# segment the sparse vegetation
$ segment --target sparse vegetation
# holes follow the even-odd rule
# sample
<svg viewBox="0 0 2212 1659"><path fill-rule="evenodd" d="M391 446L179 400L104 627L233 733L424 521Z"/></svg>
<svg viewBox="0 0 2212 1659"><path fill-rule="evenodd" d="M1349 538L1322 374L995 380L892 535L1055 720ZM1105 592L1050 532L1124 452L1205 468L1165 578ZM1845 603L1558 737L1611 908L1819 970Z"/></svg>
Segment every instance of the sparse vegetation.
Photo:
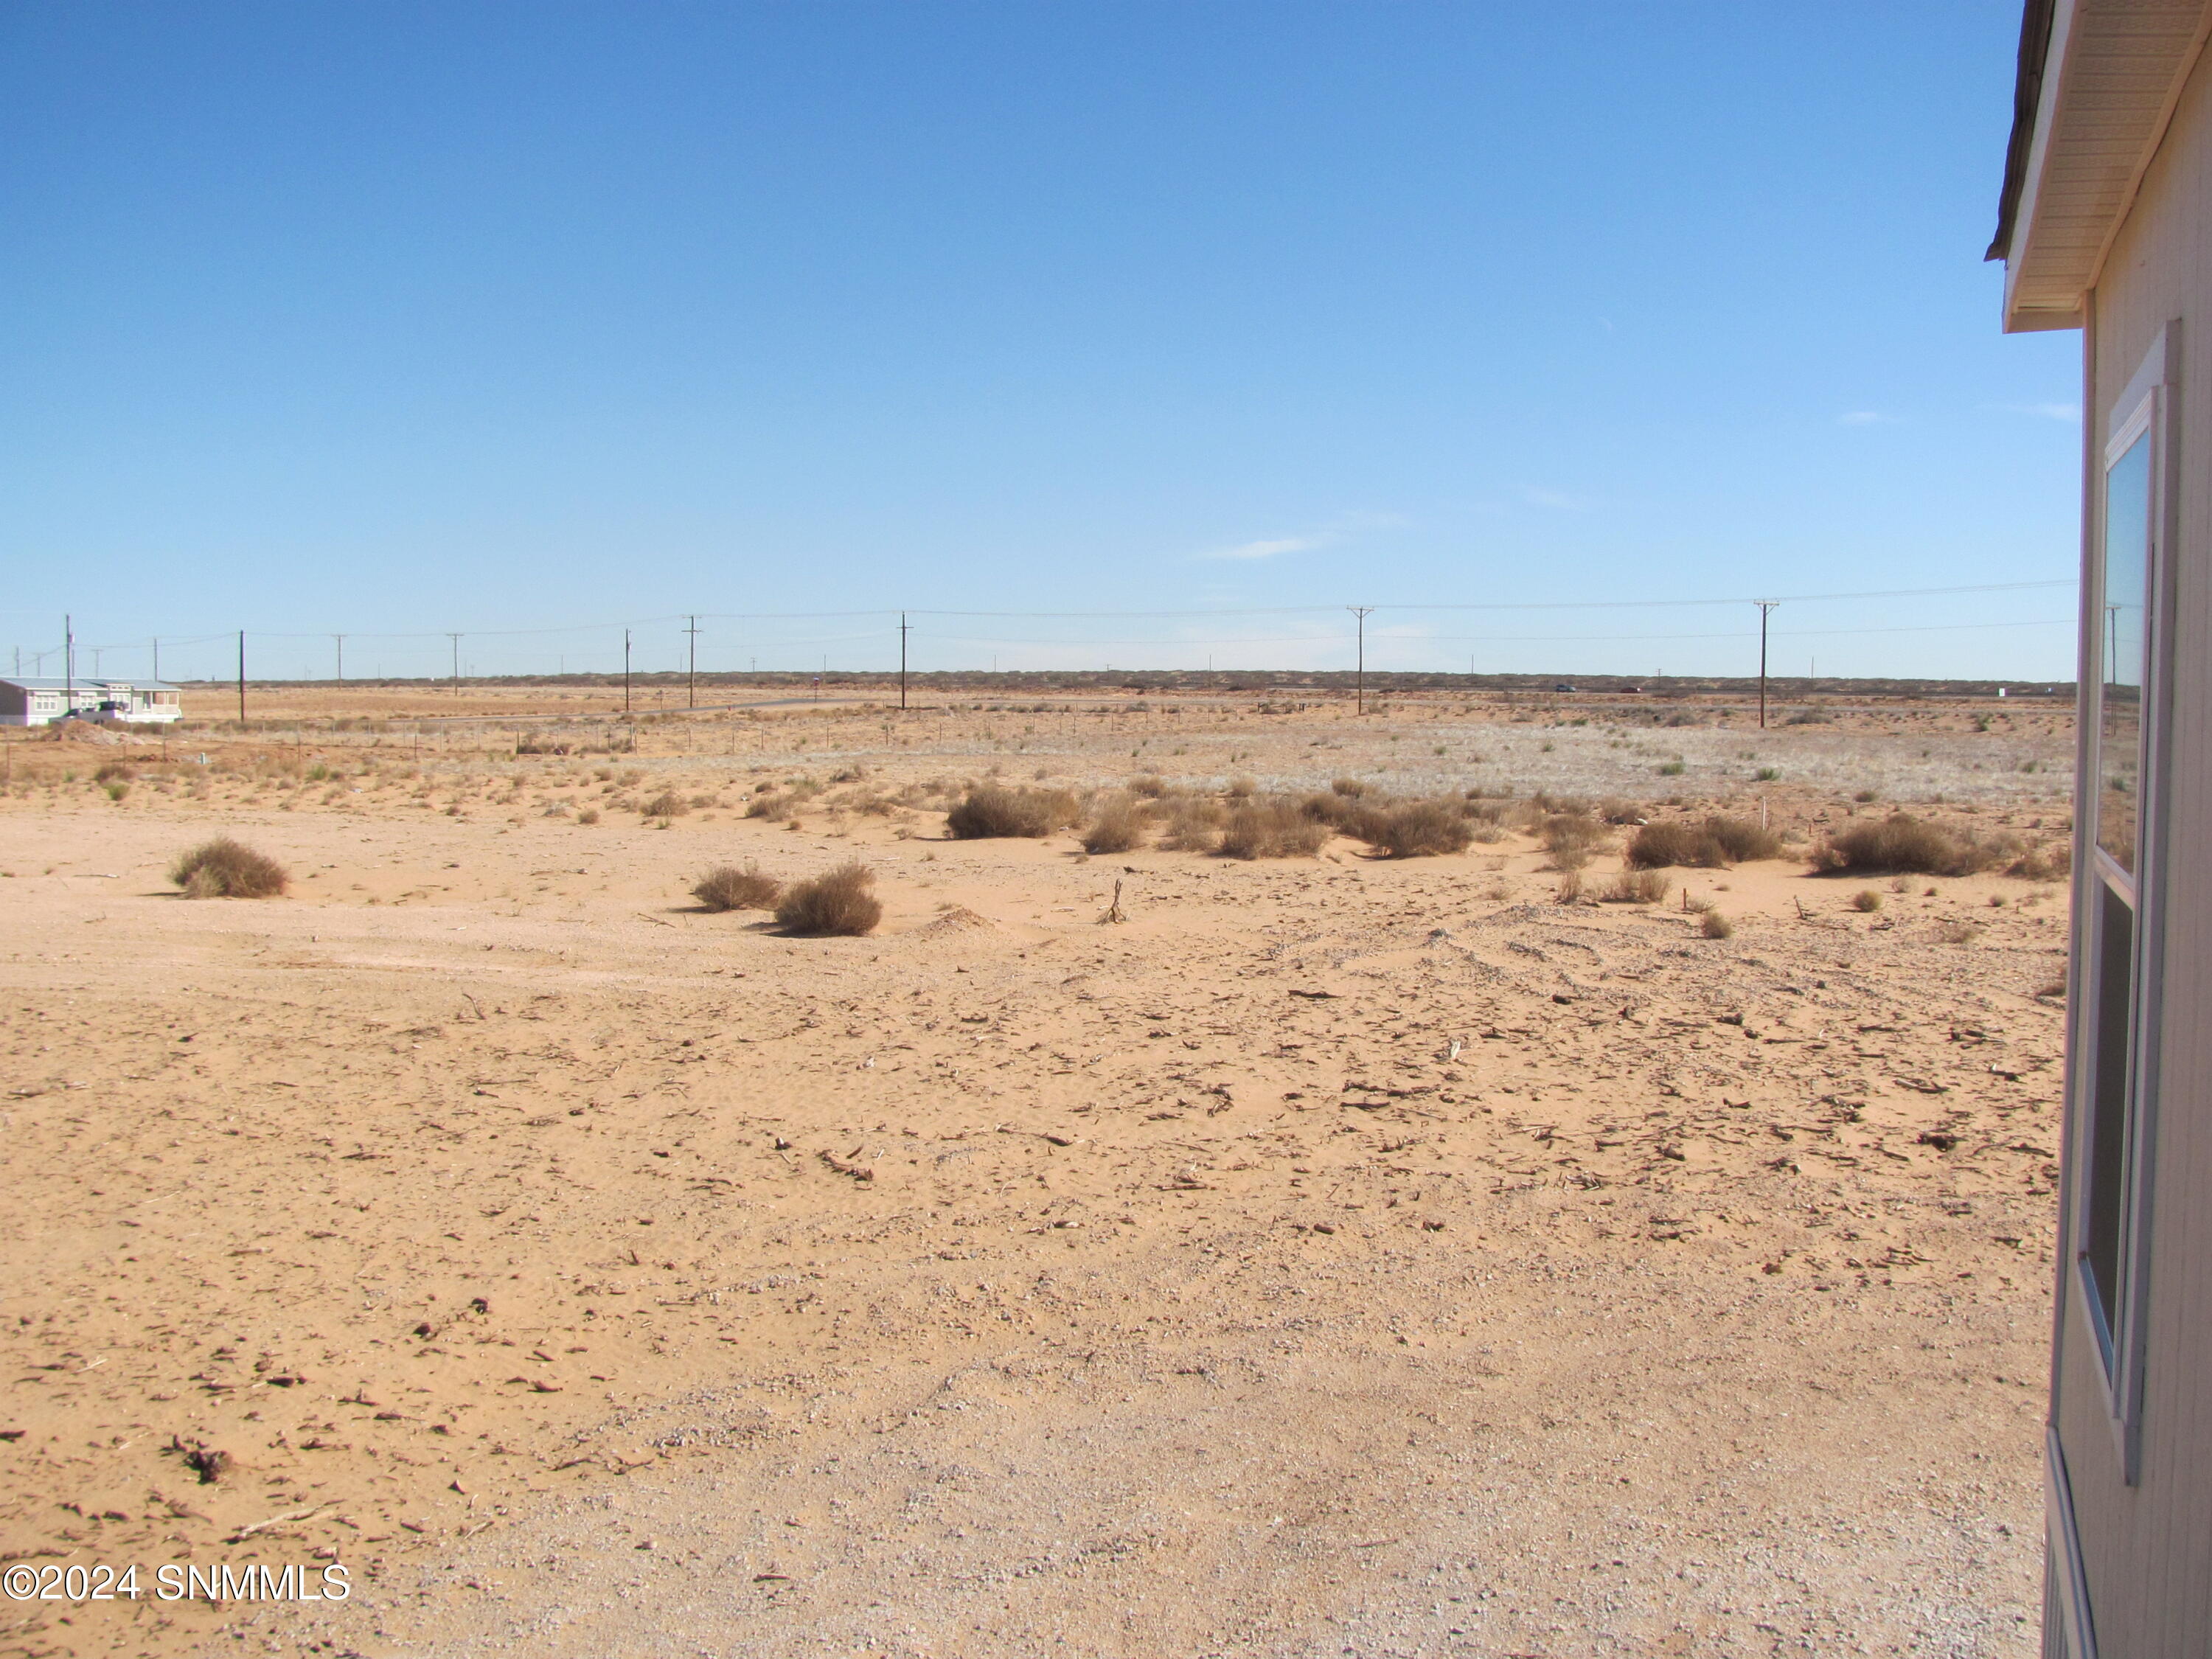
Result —
<svg viewBox="0 0 2212 1659"><path fill-rule="evenodd" d="M1625 869L1599 896L1604 902L1650 904L1663 901L1670 890L1670 881L1656 870Z"/></svg>
<svg viewBox="0 0 2212 1659"><path fill-rule="evenodd" d="M190 898L258 898L279 896L286 891L290 879L284 868L275 860L228 836L219 836L183 854L173 865L169 878Z"/></svg>
<svg viewBox="0 0 2212 1659"><path fill-rule="evenodd" d="M1884 902L1881 894L1872 889L1863 889L1855 895L1850 901L1851 908L1862 913L1871 913L1878 911L1882 908Z"/></svg>
<svg viewBox="0 0 2212 1659"><path fill-rule="evenodd" d="M784 892L774 912L778 923L791 933L811 935L858 936L872 932L881 920L882 906L872 892L874 872L855 860L837 866L822 875L795 884Z"/></svg>
<svg viewBox="0 0 2212 1659"><path fill-rule="evenodd" d="M672 789L665 789L647 801L641 809L641 816L649 818L670 819L691 811L691 802Z"/></svg>
<svg viewBox="0 0 2212 1659"><path fill-rule="evenodd" d="M1702 916L1699 931L1702 936L1709 939L1725 939L1732 937L1735 930L1732 924L1717 909L1707 909Z"/></svg>
<svg viewBox="0 0 2212 1659"><path fill-rule="evenodd" d="M742 868L726 865L713 869L691 889L692 896L710 911L721 912L739 909L774 909L782 891L781 883L750 864Z"/></svg>

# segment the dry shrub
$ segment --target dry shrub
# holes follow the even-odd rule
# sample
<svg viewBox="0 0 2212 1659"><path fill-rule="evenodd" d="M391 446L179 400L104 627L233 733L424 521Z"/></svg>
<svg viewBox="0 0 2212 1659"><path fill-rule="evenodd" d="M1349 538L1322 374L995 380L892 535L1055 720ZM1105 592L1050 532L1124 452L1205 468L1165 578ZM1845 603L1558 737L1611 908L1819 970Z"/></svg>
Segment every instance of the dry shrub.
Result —
<svg viewBox="0 0 2212 1659"><path fill-rule="evenodd" d="M124 762L110 760L102 763L93 774L93 781L103 785L113 782L128 783L136 780L138 775L134 767Z"/></svg>
<svg viewBox="0 0 2212 1659"><path fill-rule="evenodd" d="M1639 826L1645 823L1648 816L1644 808L1633 803L1617 798L1608 798L1601 803L1597 810L1598 816L1607 823L1617 827Z"/></svg>
<svg viewBox="0 0 2212 1659"><path fill-rule="evenodd" d="M1815 871L1871 874L1899 872L1965 877L2006 862L2019 854L2018 842L2004 836L1982 840L1966 831L1949 829L1899 812L1878 823L1860 823L1833 831L1813 855Z"/></svg>
<svg viewBox="0 0 2212 1659"><path fill-rule="evenodd" d="M672 789L665 789L645 804L640 810L644 817L666 819L684 814L691 810L691 803Z"/></svg>
<svg viewBox="0 0 2212 1659"><path fill-rule="evenodd" d="M1572 869L1562 873L1555 891L1555 901L1563 904L1571 904L1579 902L1583 895L1583 879L1579 869Z"/></svg>
<svg viewBox="0 0 2212 1659"><path fill-rule="evenodd" d="M1862 913L1871 913L1878 911L1882 908L1883 899L1880 893L1871 889L1864 889L1853 896L1850 903L1853 908Z"/></svg>
<svg viewBox="0 0 2212 1659"><path fill-rule="evenodd" d="M874 873L856 860L837 866L822 875L796 884L785 891L775 911L776 922L793 933L813 935L858 936L870 933L881 921L882 907L872 892Z"/></svg>
<svg viewBox="0 0 2212 1659"><path fill-rule="evenodd" d="M1080 812L1074 797L1066 791L1018 788L987 784L975 787L947 815L948 833L958 839L1011 838L1040 838L1075 823Z"/></svg>
<svg viewBox="0 0 2212 1659"><path fill-rule="evenodd" d="M1230 781L1224 793L1232 801L1249 800L1258 793L1258 784L1255 779L1248 775L1242 775Z"/></svg>
<svg viewBox="0 0 2212 1659"><path fill-rule="evenodd" d="M1690 824L1677 821L1656 823L1643 827L1631 841L1626 853L1626 862L1634 867L1704 866L1717 861L1717 848Z"/></svg>
<svg viewBox="0 0 2212 1659"><path fill-rule="evenodd" d="M1357 799L1364 795L1368 790L1368 787L1363 781L1346 776L1333 780L1330 787L1334 794L1348 799Z"/></svg>
<svg viewBox="0 0 2212 1659"><path fill-rule="evenodd" d="M1222 855L1246 860L1314 856L1325 846L1332 832L1329 826L1306 815L1298 805L1285 799L1243 804L1231 810L1219 835L1218 850Z"/></svg>
<svg viewBox="0 0 2212 1659"><path fill-rule="evenodd" d="M1708 909L1703 915L1699 930L1703 937L1711 939L1724 939L1731 938L1735 930L1732 924L1717 909Z"/></svg>
<svg viewBox="0 0 2212 1659"><path fill-rule="evenodd" d="M280 864L228 836L220 836L182 854L171 868L170 879L191 898L225 897L257 898L283 895L289 884L289 874Z"/></svg>
<svg viewBox="0 0 2212 1659"><path fill-rule="evenodd" d="M2035 881L2053 881L2069 876L2071 866L2071 848L2066 842L2033 848L2007 868L2006 874Z"/></svg>
<svg viewBox="0 0 2212 1659"><path fill-rule="evenodd" d="M1749 820L1713 815L1697 826L1681 821L1647 824L1632 839L1626 854L1627 862L1635 867L1655 868L1669 866L1710 867L1778 857L1783 848L1780 836Z"/></svg>
<svg viewBox="0 0 2212 1659"><path fill-rule="evenodd" d="M750 819L772 819L781 815L791 803L788 798L772 791L757 795L749 802L744 815Z"/></svg>
<svg viewBox="0 0 2212 1659"><path fill-rule="evenodd" d="M1146 835L1147 813L1133 794L1124 793L1109 795L1098 804L1089 823L1083 827L1079 838L1085 851L1093 854L1126 853L1143 846Z"/></svg>
<svg viewBox="0 0 2212 1659"><path fill-rule="evenodd" d="M1600 820L1578 811L1547 814L1538 827L1536 835L1551 856L1553 867L1565 871L1578 869L1587 863L1593 852L1607 840L1607 827Z"/></svg>
<svg viewBox="0 0 2212 1659"><path fill-rule="evenodd" d="M1440 799L1421 799L1392 804L1358 813L1349 830L1378 853L1390 858L1441 855L1464 852L1473 840L1474 830L1456 803Z"/></svg>
<svg viewBox="0 0 2212 1659"><path fill-rule="evenodd" d="M1718 847L1725 861L1732 863L1771 860L1780 856L1783 846L1781 836L1748 819L1715 816L1705 820L1705 832Z"/></svg>
<svg viewBox="0 0 2212 1659"><path fill-rule="evenodd" d="M1658 871L1627 869L1623 871L1599 896L1605 902L1649 904L1662 902L1668 894L1671 884Z"/></svg>
<svg viewBox="0 0 2212 1659"><path fill-rule="evenodd" d="M781 893L781 882L761 872L750 862L742 869L726 865L713 869L691 890L693 896L710 911L721 912L738 909L772 909Z"/></svg>
<svg viewBox="0 0 2212 1659"><path fill-rule="evenodd" d="M597 808L587 808L577 813L576 821L579 824L587 826L598 823L600 819L600 814Z"/></svg>
<svg viewBox="0 0 2212 1659"><path fill-rule="evenodd" d="M1169 786L1165 780L1155 775L1142 775L1132 780L1127 787L1131 793L1147 799L1158 799L1169 793Z"/></svg>
<svg viewBox="0 0 2212 1659"><path fill-rule="evenodd" d="M1167 826L1159 845L1170 850L1211 853L1219 845L1219 831L1227 814L1218 803L1194 797L1176 797L1169 803Z"/></svg>

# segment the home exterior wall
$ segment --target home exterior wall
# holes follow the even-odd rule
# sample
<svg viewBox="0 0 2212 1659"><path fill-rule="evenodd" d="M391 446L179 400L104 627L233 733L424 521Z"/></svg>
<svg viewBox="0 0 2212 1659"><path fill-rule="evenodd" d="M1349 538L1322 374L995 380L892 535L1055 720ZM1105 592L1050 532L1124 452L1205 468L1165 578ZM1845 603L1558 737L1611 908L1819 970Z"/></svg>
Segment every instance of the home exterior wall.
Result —
<svg viewBox="0 0 2212 1659"><path fill-rule="evenodd" d="M2201 870L2212 838L2212 53L2190 71L2170 125L2103 265L2085 315L2085 562L2100 518L2104 457L2117 402L2169 323L2179 321L2179 383L2167 396L2172 507L2166 520L2162 823L2167 873L2147 900L2164 918L2158 960L2148 966L2164 1013L2156 1028L2157 1079L2148 1145L2139 1479L2130 1485L2106 1400L2099 1349L2075 1286L2074 1239L2061 1237L2052 1418L2071 1502L2099 1659L2203 1659L2212 1624L2212 886ZM2077 886L2076 975L2087 891ZM2076 871L2087 871L2087 848L2077 845Z"/></svg>

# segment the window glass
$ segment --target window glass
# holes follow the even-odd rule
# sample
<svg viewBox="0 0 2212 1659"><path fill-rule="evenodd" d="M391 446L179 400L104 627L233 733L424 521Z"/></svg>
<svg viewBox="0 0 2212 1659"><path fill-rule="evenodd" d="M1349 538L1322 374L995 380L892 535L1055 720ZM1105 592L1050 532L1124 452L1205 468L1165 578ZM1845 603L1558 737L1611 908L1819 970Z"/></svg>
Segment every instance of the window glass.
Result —
<svg viewBox="0 0 2212 1659"><path fill-rule="evenodd" d="M2096 816L2097 846L2130 875L2137 868L2140 833L2142 701L2147 653L2147 610L2150 514L2150 437L2147 431L2108 469L2103 556L2103 605Z"/></svg>

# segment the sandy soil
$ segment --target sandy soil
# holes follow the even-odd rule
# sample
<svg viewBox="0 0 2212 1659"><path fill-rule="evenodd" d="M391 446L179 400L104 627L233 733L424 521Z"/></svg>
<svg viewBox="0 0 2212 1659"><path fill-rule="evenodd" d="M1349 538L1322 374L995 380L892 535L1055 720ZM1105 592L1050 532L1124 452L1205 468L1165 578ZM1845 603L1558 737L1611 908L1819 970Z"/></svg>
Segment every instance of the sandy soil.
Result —
<svg viewBox="0 0 2212 1659"><path fill-rule="evenodd" d="M1089 786L1143 771L1291 787L1331 778L1742 799L1795 834L1926 793L1977 826L2053 838L2064 818L2062 724L1989 709L1903 709L1761 733L1437 703L1356 721L1339 708L1085 710L799 708L642 732L642 754L519 757L480 731L433 736L418 770L406 729L308 723L298 743L179 732L113 800L88 773L124 748L17 746L0 813L6 1064L0 1216L0 1556L18 1562L344 1563L356 1589L343 1605L0 1603L0 1654L1729 1654L2035 1652L2039 1441L2061 1024L2064 889L1999 875L1892 884L1808 877L1802 858L1674 876L1735 924L1717 940L1681 905L1559 904L1559 877L1524 834L1442 858L1378 861L1340 839L1319 858L1249 863L1155 850L1085 858L1071 840L950 842L917 782L983 772ZM859 854L876 870L887 916L872 938L802 940L685 896L712 863L803 876ZM282 900L185 902L164 878L173 854L219 827L282 859L295 879ZM739 816L752 791L811 771L823 792L769 819ZM665 788L703 803L668 821L630 810Z"/></svg>

